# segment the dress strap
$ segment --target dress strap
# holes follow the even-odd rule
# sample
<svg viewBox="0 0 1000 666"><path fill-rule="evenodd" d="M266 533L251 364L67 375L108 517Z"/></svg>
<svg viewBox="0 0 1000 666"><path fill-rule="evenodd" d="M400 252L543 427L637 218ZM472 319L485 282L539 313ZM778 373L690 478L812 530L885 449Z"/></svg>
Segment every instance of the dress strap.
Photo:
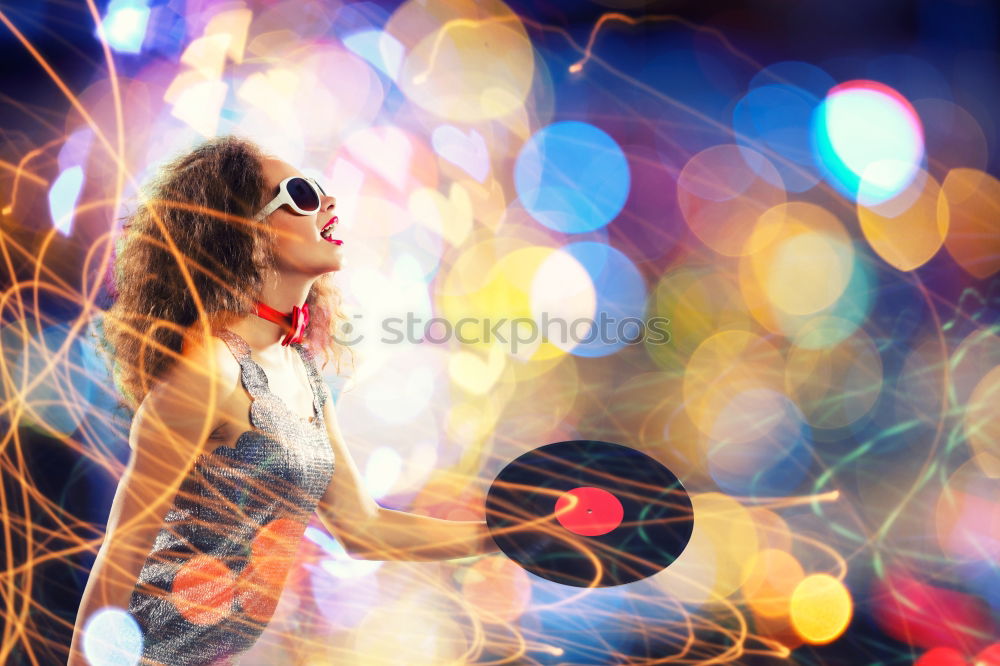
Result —
<svg viewBox="0 0 1000 666"><path fill-rule="evenodd" d="M240 364L243 383L250 394L255 399L270 393L267 377L262 368L252 359L250 346L242 337L227 329L216 332L217 337L223 340Z"/></svg>
<svg viewBox="0 0 1000 666"><path fill-rule="evenodd" d="M324 380L320 372L315 363L312 352L300 343L293 343L291 346L295 348L302 358L308 374L314 397L314 405L317 413L322 419L323 409L326 400L326 392L323 386Z"/></svg>

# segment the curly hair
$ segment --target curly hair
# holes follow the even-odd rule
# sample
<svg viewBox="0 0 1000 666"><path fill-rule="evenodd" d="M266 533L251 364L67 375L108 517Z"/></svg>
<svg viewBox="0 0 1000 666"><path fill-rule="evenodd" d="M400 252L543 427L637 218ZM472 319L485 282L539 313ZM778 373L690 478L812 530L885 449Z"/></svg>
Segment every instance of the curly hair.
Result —
<svg viewBox="0 0 1000 666"><path fill-rule="evenodd" d="M271 226L251 219L268 197L262 162L265 155L259 146L244 137L229 135L210 139L164 165L146 187L146 193L133 213L125 217L122 236L117 242L112 285L117 298L104 314L102 349L110 360L114 381L125 406L135 411L155 383L179 358L186 339L196 339L199 331L216 331L255 311L255 300L274 268L276 234ZM340 308L341 296L329 272L315 280L306 299L311 314L303 345L312 352L323 350L323 367L334 357L339 375L344 346L335 341L334 330L346 317Z"/></svg>

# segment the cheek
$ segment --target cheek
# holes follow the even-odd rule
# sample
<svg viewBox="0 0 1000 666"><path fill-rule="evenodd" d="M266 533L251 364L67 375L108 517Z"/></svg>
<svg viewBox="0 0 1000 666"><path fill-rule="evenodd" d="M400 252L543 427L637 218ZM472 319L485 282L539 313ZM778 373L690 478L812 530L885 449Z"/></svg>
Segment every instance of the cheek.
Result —
<svg viewBox="0 0 1000 666"><path fill-rule="evenodd" d="M291 229L286 226L278 227L276 226L275 230L276 234L274 249L278 259L296 256L296 247L302 246L301 240L295 237L295 229Z"/></svg>
<svg viewBox="0 0 1000 666"><path fill-rule="evenodd" d="M276 239L275 252L279 265L289 268L298 268L315 263L316 258L322 255L322 251L326 249L326 244L316 239L314 230L300 226L295 226L291 228L285 227Z"/></svg>
<svg viewBox="0 0 1000 666"><path fill-rule="evenodd" d="M296 244L300 244L314 240L314 230L310 225L316 223L308 218L300 216L294 216L287 214L280 219L275 221L275 229L278 233L278 247L293 248Z"/></svg>
<svg viewBox="0 0 1000 666"><path fill-rule="evenodd" d="M279 239L276 248L276 252L279 257L284 259L286 263L296 263L304 257L310 254L310 243L302 239L297 239L289 237Z"/></svg>

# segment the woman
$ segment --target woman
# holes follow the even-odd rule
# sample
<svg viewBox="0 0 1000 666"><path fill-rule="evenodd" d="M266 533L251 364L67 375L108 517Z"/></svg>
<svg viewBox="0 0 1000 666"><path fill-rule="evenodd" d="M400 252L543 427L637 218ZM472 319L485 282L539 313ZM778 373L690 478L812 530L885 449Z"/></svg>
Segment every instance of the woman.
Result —
<svg viewBox="0 0 1000 666"><path fill-rule="evenodd" d="M334 238L336 199L289 164L265 154L250 141L232 136L209 140L166 166L152 185L152 196L131 215L115 266L116 301L105 317L105 335L120 393L135 413L130 432L131 456L113 502L106 535L84 592L71 648L70 665L86 663L82 652L88 618L110 606L128 610L144 633L142 664L229 664L253 645L270 620L312 512L356 559L440 560L498 551L483 521L448 521L382 508L368 496L338 426L329 390L314 362L314 349L339 358L344 350L333 341L332 331L343 316L330 273L339 270L344 249Z"/></svg>

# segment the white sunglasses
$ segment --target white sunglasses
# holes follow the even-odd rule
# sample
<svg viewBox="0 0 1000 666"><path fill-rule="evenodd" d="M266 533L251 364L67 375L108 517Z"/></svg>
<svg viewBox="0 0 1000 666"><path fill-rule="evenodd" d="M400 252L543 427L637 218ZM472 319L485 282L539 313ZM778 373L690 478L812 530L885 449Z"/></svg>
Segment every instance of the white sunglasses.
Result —
<svg viewBox="0 0 1000 666"><path fill-rule="evenodd" d="M256 215L255 220L259 221L265 218L281 206L286 204L296 213L302 215L310 215L320 211L322 199L326 194L318 182L311 178L294 176L282 180L278 186L278 194Z"/></svg>

